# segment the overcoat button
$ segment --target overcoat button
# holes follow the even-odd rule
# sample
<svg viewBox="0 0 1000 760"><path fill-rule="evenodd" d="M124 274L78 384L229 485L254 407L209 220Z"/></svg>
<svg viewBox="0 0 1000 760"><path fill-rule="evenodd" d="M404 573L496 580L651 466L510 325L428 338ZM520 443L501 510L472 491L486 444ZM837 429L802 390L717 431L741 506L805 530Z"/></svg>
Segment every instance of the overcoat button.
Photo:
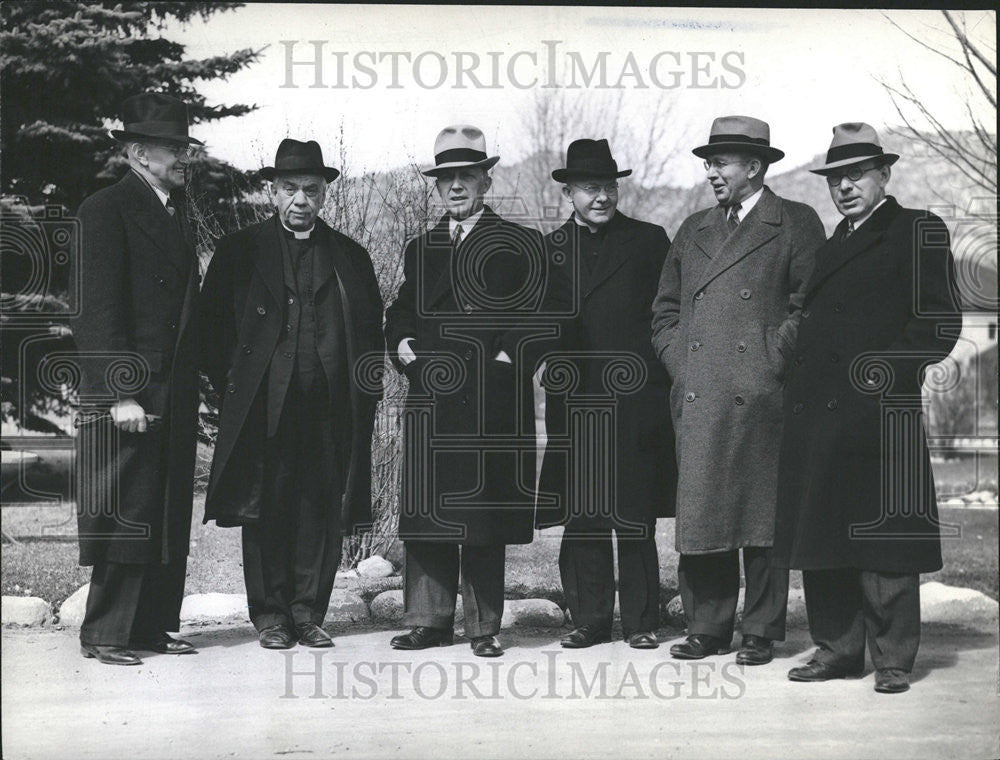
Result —
<svg viewBox="0 0 1000 760"><path fill-rule="evenodd" d="M700 342L696 341L692 342L690 347L692 351L697 351L700 347Z"/></svg>
<svg viewBox="0 0 1000 760"><path fill-rule="evenodd" d="M465 305L464 309L466 313L471 313L473 310L473 306L471 305Z"/></svg>
<svg viewBox="0 0 1000 760"><path fill-rule="evenodd" d="M257 313L261 316L267 315L266 314L266 310L265 306L261 305L260 304L257 308Z"/></svg>
<svg viewBox="0 0 1000 760"><path fill-rule="evenodd" d="M741 341L737 345L737 351L741 353L746 352L747 348L747 344L746 343Z"/></svg>
<svg viewBox="0 0 1000 760"><path fill-rule="evenodd" d="M830 399L827 404L827 408L832 411L834 410L838 407L838 403L836 399Z"/></svg>
<svg viewBox="0 0 1000 760"><path fill-rule="evenodd" d="M830 358L831 362L835 363L839 362L839 356L836 352L832 352L830 356Z"/></svg>
<svg viewBox="0 0 1000 760"><path fill-rule="evenodd" d="M804 407L802 403L796 403L793 408L793 413L798 414L802 412Z"/></svg>
<svg viewBox="0 0 1000 760"><path fill-rule="evenodd" d="M696 394L693 392L688 391L685 395L685 400L688 402L692 402L696 399Z"/></svg>
<svg viewBox="0 0 1000 760"><path fill-rule="evenodd" d="M467 361L471 360L472 356L472 354L471 349L464 354L465 361L466 360Z"/></svg>
<svg viewBox="0 0 1000 760"><path fill-rule="evenodd" d="M694 296L696 300L702 300L704 297L704 291L698 291Z"/></svg>
<svg viewBox="0 0 1000 760"><path fill-rule="evenodd" d="M244 354L249 354L253 351L252 350L251 346L247 345L242 345L242 350Z"/></svg>
<svg viewBox="0 0 1000 760"><path fill-rule="evenodd" d="M746 300L750 299L751 295L751 291L748 289L742 289L740 292L740 297L745 300Z"/></svg>
<svg viewBox="0 0 1000 760"><path fill-rule="evenodd" d="M810 317L811 315L811 311L807 309L805 309L804 311L803 309L801 316L806 319Z"/></svg>
<svg viewBox="0 0 1000 760"><path fill-rule="evenodd" d="M292 352L288 351L284 351L286 352L283 352L283 356L286 358L292 358Z"/></svg>
<svg viewBox="0 0 1000 760"><path fill-rule="evenodd" d="M835 312L839 313L843 311L843 304L840 302L836 302L834 306L834 308Z"/></svg>
<svg viewBox="0 0 1000 760"><path fill-rule="evenodd" d="M744 400L742 396L738 395L736 396L735 397L735 401L736 405L740 406L744 404Z"/></svg>
<svg viewBox="0 0 1000 760"><path fill-rule="evenodd" d="M227 392L231 394L235 392L236 388L235 384L231 383L230 383L227 388Z"/></svg>
<svg viewBox="0 0 1000 760"><path fill-rule="evenodd" d="M294 304L294 299L293 297L289 297L286 302L290 305Z"/></svg>

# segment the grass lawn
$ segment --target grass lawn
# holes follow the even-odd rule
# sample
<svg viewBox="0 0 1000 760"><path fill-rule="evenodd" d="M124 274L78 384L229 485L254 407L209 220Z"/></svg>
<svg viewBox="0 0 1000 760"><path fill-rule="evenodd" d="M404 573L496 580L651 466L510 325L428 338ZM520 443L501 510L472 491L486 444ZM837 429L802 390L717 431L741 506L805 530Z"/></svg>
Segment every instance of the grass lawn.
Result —
<svg viewBox="0 0 1000 760"><path fill-rule="evenodd" d="M978 589L994 599L998 599L998 511L992 510L941 509L943 522L958 524L961 529L960 537L943 541L944 569L922 579ZM39 596L57 605L89 579L89 569L77 567L77 549L74 543L37 542L30 541L15 545L5 544L2 553L2 594ZM226 593L244 593L239 529L218 529L201 523L202 506L200 500L195 507L196 520L192 526L192 546L188 566L187 593L221 592ZM562 602L562 596L558 573L559 533L556 529L540 532L532 544L509 547L507 555L507 595L512 598L543 597ZM676 592L677 555L673 550L673 520L661 520L658 525L658 546L661 568L661 586L667 594ZM367 600L385 588L399 586L399 578L360 582L358 589ZM796 587L802 583L800 573L793 572L791 584Z"/></svg>

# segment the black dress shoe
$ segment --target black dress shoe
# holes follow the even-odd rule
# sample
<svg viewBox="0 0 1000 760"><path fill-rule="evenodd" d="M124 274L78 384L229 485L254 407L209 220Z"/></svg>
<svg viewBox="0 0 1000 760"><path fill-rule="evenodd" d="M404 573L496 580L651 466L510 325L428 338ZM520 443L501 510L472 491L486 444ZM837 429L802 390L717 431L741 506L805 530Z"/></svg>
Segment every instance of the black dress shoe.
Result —
<svg viewBox="0 0 1000 760"><path fill-rule="evenodd" d="M909 674L905 671L893 668L879 669L876 674L874 691L881 693L902 693L910 689L909 678Z"/></svg>
<svg viewBox="0 0 1000 760"><path fill-rule="evenodd" d="M259 630L259 643L262 648L269 649L287 649L292 647L296 644L296 639L290 628L285 624L277 624Z"/></svg>
<svg viewBox="0 0 1000 760"><path fill-rule="evenodd" d="M773 641L765 637L749 634L743 636L742 644L737 654L736 660L737 664L753 666L767 664L773 660Z"/></svg>
<svg viewBox="0 0 1000 760"><path fill-rule="evenodd" d="M486 636L474 637L471 641L471 647L474 655L482 657L497 657L503 655L503 650L496 638L490 634Z"/></svg>
<svg viewBox="0 0 1000 760"><path fill-rule="evenodd" d="M728 648L728 643L718 638L703 634L694 634L687 637L686 641L671 646L670 653L674 658L689 660L701 659L708 656L725 652Z"/></svg>
<svg viewBox="0 0 1000 760"><path fill-rule="evenodd" d="M333 647L334 643L331 637L320 627L313 623L300 623L295 626L295 632L300 644L309 647L324 648Z"/></svg>
<svg viewBox="0 0 1000 760"><path fill-rule="evenodd" d="M652 632L637 632L628 637L629 647L637 649L655 649L660 645L655 636Z"/></svg>
<svg viewBox="0 0 1000 760"><path fill-rule="evenodd" d="M184 654L197 653L197 651L191 643L184 640L171 638L167 633L164 632L151 639L140 639L130 643L131 648L146 651L151 651L163 654L179 655Z"/></svg>
<svg viewBox="0 0 1000 760"><path fill-rule="evenodd" d="M127 666L134 665L140 665L143 661L131 651L123 647L94 645L81 643L81 654L86 658L94 658L103 664Z"/></svg>
<svg viewBox="0 0 1000 760"><path fill-rule="evenodd" d="M802 682L818 682L860 675L861 670L851 671L812 659L807 665L791 669L788 673L788 680Z"/></svg>
<svg viewBox="0 0 1000 760"><path fill-rule="evenodd" d="M406 650L419 650L437 646L445 646L453 644L453 631L449 629L441 629L424 626L418 626L406 634L397 635L391 639L390 646L395 649Z"/></svg>
<svg viewBox="0 0 1000 760"><path fill-rule="evenodd" d="M582 625L566 635L561 639L560 643L563 648L587 648L599 643L606 643L611 641L611 630L590 625Z"/></svg>

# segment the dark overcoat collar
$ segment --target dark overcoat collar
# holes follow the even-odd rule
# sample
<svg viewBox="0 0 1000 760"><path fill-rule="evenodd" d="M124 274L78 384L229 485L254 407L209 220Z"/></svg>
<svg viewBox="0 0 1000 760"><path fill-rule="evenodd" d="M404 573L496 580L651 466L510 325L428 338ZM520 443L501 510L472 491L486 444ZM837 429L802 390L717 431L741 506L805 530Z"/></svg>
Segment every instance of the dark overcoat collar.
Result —
<svg viewBox="0 0 1000 760"><path fill-rule="evenodd" d="M127 215L149 239L151 243L166 254L165 258L183 276L187 276L194 251L189 229L183 219L180 225L172 218L155 192L146 181L130 169L119 182L124 194ZM183 192L176 191L170 194L175 206L179 210L184 208Z"/></svg>
<svg viewBox="0 0 1000 760"><path fill-rule="evenodd" d="M886 201L875 210L867 220L846 240L842 238L849 223L846 217L838 224L832 236L817 252L815 266L807 288L807 292L813 290L824 280L851 260L883 241L888 227L898 214L901 208L893 196L887 196Z"/></svg>

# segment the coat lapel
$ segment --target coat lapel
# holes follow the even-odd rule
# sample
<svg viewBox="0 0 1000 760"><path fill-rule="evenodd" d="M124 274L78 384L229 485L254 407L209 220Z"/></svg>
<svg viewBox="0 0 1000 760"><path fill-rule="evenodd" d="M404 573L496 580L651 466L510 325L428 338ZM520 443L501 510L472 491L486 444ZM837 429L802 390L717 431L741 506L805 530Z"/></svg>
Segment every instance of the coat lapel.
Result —
<svg viewBox="0 0 1000 760"><path fill-rule="evenodd" d="M704 215L698 228L694 240L696 245L709 260L717 256L724 244L728 235L725 212L722 206L717 206Z"/></svg>
<svg viewBox="0 0 1000 760"><path fill-rule="evenodd" d="M342 255L338 256L339 249L329 227L321 220L317 219L317 238L316 254L314 259L313 282L313 292L317 294L331 278L340 271L335 266L342 259L347 260Z"/></svg>
<svg viewBox="0 0 1000 760"><path fill-rule="evenodd" d="M706 237L717 241L721 232L727 234L717 252L703 270L699 284L694 290L701 290L712 280L750 254L759 249L778 235L781 225L781 200L765 186L763 194L748 216L732 234L728 235L725 213L721 207L712 211L717 213ZM706 219L713 216L711 212L706 215Z"/></svg>
<svg viewBox="0 0 1000 760"><path fill-rule="evenodd" d="M604 243L584 294L584 298L589 297L592 292L614 274L627 260L631 251L628 242L634 237L635 231L634 226L628 223L632 220L617 211L615 215L611 220ZM579 246L576 253L579 257Z"/></svg>
<svg viewBox="0 0 1000 760"><path fill-rule="evenodd" d="M187 277L192 252L179 226L171 217L153 190L131 168L120 182L125 189L129 205L129 217L157 248L166 254L166 258L182 276Z"/></svg>
<svg viewBox="0 0 1000 760"><path fill-rule="evenodd" d="M877 244L882 240L889 224L898 213L900 208L899 204L890 196L882 206L846 240L842 239L847 223L846 217L839 223L832 237L817 251L815 267L807 288L807 292L811 291L834 272L851 260Z"/></svg>
<svg viewBox="0 0 1000 760"><path fill-rule="evenodd" d="M264 282L272 294L276 302L281 304L284 294L284 278L282 266L282 247L279 235L279 221L276 215L262 223L254 239L252 254L253 260Z"/></svg>
<svg viewBox="0 0 1000 760"><path fill-rule="evenodd" d="M421 256L422 285L427 288L427 298L423 305L425 309L429 310L448 293L451 292L450 251L449 218L446 214L438 223L426 233Z"/></svg>

